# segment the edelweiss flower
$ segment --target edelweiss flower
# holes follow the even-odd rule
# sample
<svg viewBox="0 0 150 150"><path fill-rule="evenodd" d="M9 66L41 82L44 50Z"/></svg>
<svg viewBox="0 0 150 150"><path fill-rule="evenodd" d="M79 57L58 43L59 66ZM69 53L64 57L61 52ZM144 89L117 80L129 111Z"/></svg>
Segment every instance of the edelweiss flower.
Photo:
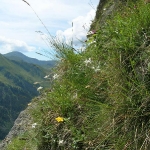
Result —
<svg viewBox="0 0 150 150"><path fill-rule="evenodd" d="M64 142L63 140L59 140L58 144L60 145L58 146L63 146Z"/></svg>
<svg viewBox="0 0 150 150"><path fill-rule="evenodd" d="M43 78L47 79L50 75L47 75Z"/></svg>
<svg viewBox="0 0 150 150"><path fill-rule="evenodd" d="M96 43L95 39L94 41L90 42L89 45Z"/></svg>
<svg viewBox="0 0 150 150"><path fill-rule="evenodd" d="M58 78L60 76L58 74L54 74L53 77L54 80Z"/></svg>
<svg viewBox="0 0 150 150"><path fill-rule="evenodd" d="M91 58L87 59L84 61L84 62L86 66L87 66L87 65L92 63Z"/></svg>
<svg viewBox="0 0 150 150"><path fill-rule="evenodd" d="M88 85L84 88L90 88L90 85Z"/></svg>
<svg viewBox="0 0 150 150"><path fill-rule="evenodd" d="M28 107L29 106L33 103L28 103Z"/></svg>
<svg viewBox="0 0 150 150"><path fill-rule="evenodd" d="M39 84L41 82L35 82L32 84Z"/></svg>
<svg viewBox="0 0 150 150"><path fill-rule="evenodd" d="M38 123L33 123L32 126L32 128L35 128L37 124Z"/></svg>
<svg viewBox="0 0 150 150"><path fill-rule="evenodd" d="M101 69L97 68L96 67L95 72L99 72L100 70Z"/></svg>
<svg viewBox="0 0 150 150"><path fill-rule="evenodd" d="M88 35L92 35L96 33L96 31L94 30L92 31L90 31L86 34Z"/></svg>
<svg viewBox="0 0 150 150"><path fill-rule="evenodd" d="M73 94L73 99L77 99L78 95L77 92Z"/></svg>
<svg viewBox="0 0 150 150"><path fill-rule="evenodd" d="M93 65L92 70L93 68L95 72L99 72L100 70L99 65L98 67L94 67Z"/></svg>
<svg viewBox="0 0 150 150"><path fill-rule="evenodd" d="M37 91L39 91L44 88L40 86L41 87L37 88Z"/></svg>

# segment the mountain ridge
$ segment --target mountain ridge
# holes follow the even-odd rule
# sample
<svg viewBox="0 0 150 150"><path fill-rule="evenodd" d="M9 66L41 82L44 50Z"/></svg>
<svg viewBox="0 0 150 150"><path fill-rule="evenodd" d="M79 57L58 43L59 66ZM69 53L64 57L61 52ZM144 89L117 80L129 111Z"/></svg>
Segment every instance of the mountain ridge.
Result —
<svg viewBox="0 0 150 150"><path fill-rule="evenodd" d="M20 52L16 51L12 51L14 52L10 52L6 54L3 54L5 57L11 60L23 61L29 63L35 64L41 66L45 68L53 67L56 63L56 61L54 60L50 60L46 61L42 60L37 60L39 59L29 57L25 55Z"/></svg>
<svg viewBox="0 0 150 150"><path fill-rule="evenodd" d="M31 101L32 98L39 95L38 91L37 90L38 86L47 87L51 86L49 82L45 82L44 76L50 73L50 69L47 69L40 66L36 64L28 63L24 61L14 60L7 58L4 55L0 54L0 105L0 111L1 115L0 122L1 126L0 127L0 139L3 139L6 135L12 126L15 120L20 112L21 111L26 108L27 104ZM40 86L39 84L35 85L33 83L38 81L39 83L40 81Z"/></svg>

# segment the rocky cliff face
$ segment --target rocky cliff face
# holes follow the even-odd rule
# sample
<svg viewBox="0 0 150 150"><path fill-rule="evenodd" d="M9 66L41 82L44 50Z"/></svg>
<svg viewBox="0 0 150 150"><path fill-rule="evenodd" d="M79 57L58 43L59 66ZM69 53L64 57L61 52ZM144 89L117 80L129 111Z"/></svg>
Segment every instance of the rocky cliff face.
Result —
<svg viewBox="0 0 150 150"><path fill-rule="evenodd" d="M0 150L5 150L8 144L11 143L12 139L19 136L23 134L27 131L32 130L33 127L32 126L33 122L34 123L33 119L31 115L32 110L37 107L37 105L36 101L38 101L42 100L42 96L38 96L40 97L36 97L33 101L32 99L32 103L29 103L27 108L20 113L18 117L15 121L13 126L8 134L3 141L0 142ZM19 138L21 139L19 140L27 140L25 139Z"/></svg>
<svg viewBox="0 0 150 150"><path fill-rule="evenodd" d="M0 148L1 150L5 150L5 149L8 143L9 144L11 142L12 138L16 137L17 136L18 136L31 128L32 121L32 117L30 116L29 112L28 112L30 108L28 106L28 108L21 112L18 117L14 123L14 125L11 129L7 136L5 138L0 144Z"/></svg>
<svg viewBox="0 0 150 150"><path fill-rule="evenodd" d="M98 5L95 18L92 24L91 25L91 30L96 30L100 28L105 22L105 21L114 11L115 9L115 12L121 2L120 0L101 0Z"/></svg>

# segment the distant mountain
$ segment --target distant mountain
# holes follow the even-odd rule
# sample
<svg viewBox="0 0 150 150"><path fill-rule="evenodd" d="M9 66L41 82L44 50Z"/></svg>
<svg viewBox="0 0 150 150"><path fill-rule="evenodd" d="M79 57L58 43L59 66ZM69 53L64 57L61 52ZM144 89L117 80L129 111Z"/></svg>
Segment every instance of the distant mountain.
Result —
<svg viewBox="0 0 150 150"><path fill-rule="evenodd" d="M15 60L22 61L29 63L35 64L41 66L45 68L49 68L53 67L56 63L56 61L55 60L47 61L43 61L33 58L28 57L23 54L20 52L15 51L13 52L8 53L3 55L11 60Z"/></svg>
<svg viewBox="0 0 150 150"><path fill-rule="evenodd" d="M21 111L25 108L32 98L38 95L37 88L39 86L45 86L44 77L46 75L51 72L46 69L34 64L23 61L15 60L11 60L7 58L0 54L0 140L4 138L9 131L18 115ZM34 85L33 83L35 82L41 82L41 84L39 85ZM23 56L25 58L27 58L19 53L23 60ZM46 82L49 86L50 82Z"/></svg>

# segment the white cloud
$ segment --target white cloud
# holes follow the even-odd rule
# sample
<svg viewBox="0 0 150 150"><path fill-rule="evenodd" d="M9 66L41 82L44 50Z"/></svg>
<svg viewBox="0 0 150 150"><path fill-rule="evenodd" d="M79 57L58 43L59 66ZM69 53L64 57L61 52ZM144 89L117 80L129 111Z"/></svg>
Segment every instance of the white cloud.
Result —
<svg viewBox="0 0 150 150"><path fill-rule="evenodd" d="M35 47L29 46L23 41L12 39L7 38L2 36L0 36L0 46L1 50L0 48L0 53L5 54L3 53L7 53L13 51L18 51L23 52L34 51L35 49Z"/></svg>
<svg viewBox="0 0 150 150"><path fill-rule="evenodd" d="M18 50L22 52L29 51L33 50L34 48L27 45L31 45L38 48L39 47L42 49L49 50L45 43L39 37L35 31L42 31L45 35L47 33L44 27L36 16L33 11L26 3L21 0L16 0L12 1L8 0L1 0L0 11L0 36L5 37L5 44L0 44L0 53L5 50L6 51L14 50ZM74 43L77 44L78 42L77 38L84 40L86 34L82 26L86 23L86 27L88 24L88 20L93 19L89 14L89 18L85 14L90 11L91 7L89 5L89 0L77 0L73 1L67 0L26 0L32 7L46 26L51 34L55 36L58 30L69 40L71 39L72 35L71 23L74 22L73 32L74 38ZM95 8L99 1L100 0L91 0ZM21 41L21 46L15 41ZM11 44L12 39L16 39ZM84 19L87 17L87 21L86 19ZM70 20L70 24L68 23ZM1 40L0 42L2 42L2 38ZM8 40L9 37L9 42Z"/></svg>
<svg viewBox="0 0 150 150"><path fill-rule="evenodd" d="M79 45L86 40L86 35L89 30L91 23L95 16L95 10L92 10L85 15L87 16L78 16L78 17L74 19L69 23L71 27L63 31L59 30L58 30L56 34L59 38L60 36L60 40L65 39L67 44L71 44L70 43L72 40L73 38L73 42L75 46L78 46ZM73 22L73 27L72 25ZM65 38L62 38L63 37Z"/></svg>

